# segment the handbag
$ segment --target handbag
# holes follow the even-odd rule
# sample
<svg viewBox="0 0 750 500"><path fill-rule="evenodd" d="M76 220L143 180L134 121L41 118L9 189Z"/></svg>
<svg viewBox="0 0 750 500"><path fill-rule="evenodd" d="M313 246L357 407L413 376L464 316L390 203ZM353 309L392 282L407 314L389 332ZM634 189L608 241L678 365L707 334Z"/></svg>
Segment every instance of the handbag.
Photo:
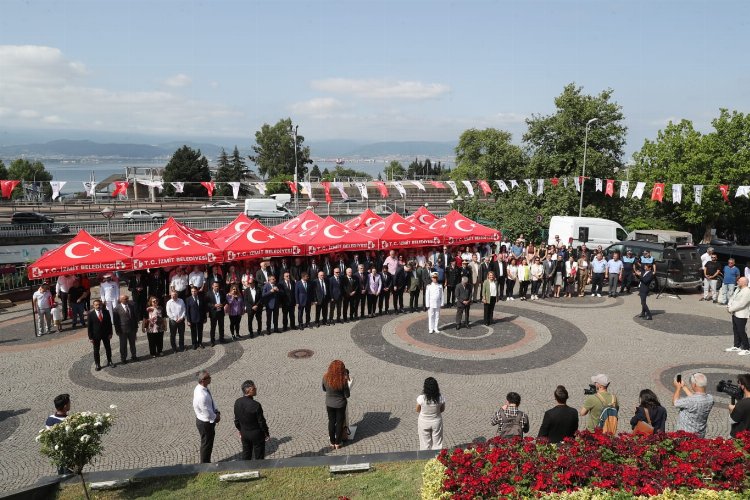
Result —
<svg viewBox="0 0 750 500"><path fill-rule="evenodd" d="M647 435L651 435L655 432L651 421L648 409L644 407L644 411L647 422L642 421L638 421L636 425L633 429L633 434Z"/></svg>

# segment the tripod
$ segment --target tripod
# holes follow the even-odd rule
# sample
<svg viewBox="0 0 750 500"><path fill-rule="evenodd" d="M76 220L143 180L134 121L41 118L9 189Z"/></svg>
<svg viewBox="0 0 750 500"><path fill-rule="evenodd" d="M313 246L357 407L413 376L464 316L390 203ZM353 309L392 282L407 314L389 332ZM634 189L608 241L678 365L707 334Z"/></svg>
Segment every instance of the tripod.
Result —
<svg viewBox="0 0 750 500"><path fill-rule="evenodd" d="M657 292L656 299L658 299L664 294L667 289L667 285L668 281L667 274L664 274L660 276L656 275L656 285L655 287ZM679 294L679 289L673 289L673 294L678 300L682 300ZM661 285L660 282L660 278L662 278Z"/></svg>

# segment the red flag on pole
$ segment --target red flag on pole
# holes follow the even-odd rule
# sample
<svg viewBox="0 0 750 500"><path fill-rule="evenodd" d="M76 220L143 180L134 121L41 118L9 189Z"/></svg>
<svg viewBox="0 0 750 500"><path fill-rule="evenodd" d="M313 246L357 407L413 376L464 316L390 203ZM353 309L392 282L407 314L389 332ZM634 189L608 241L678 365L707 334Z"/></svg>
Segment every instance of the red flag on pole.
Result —
<svg viewBox="0 0 750 500"><path fill-rule="evenodd" d="M552 185L555 187L557 187L559 183L559 178L551 178L550 180Z"/></svg>
<svg viewBox="0 0 750 500"><path fill-rule="evenodd" d="M437 189L446 189L446 188L445 184L439 181L429 181L431 185Z"/></svg>
<svg viewBox="0 0 750 500"><path fill-rule="evenodd" d="M653 189L652 188L651 200L661 202L663 201L664 192L664 188L665 184L663 183L655 183Z"/></svg>
<svg viewBox="0 0 750 500"><path fill-rule="evenodd" d="M298 192L296 183L292 181L286 181L286 183L288 186L292 194L296 194Z"/></svg>
<svg viewBox="0 0 750 500"><path fill-rule="evenodd" d="M207 181L204 181L200 183L207 189L208 195L210 197L212 197L215 187L215 183L211 181L205 182Z"/></svg>
<svg viewBox="0 0 750 500"><path fill-rule="evenodd" d="M333 201L332 200L330 193L330 181L321 181L321 185L323 186L324 190L326 203L329 204Z"/></svg>
<svg viewBox="0 0 750 500"><path fill-rule="evenodd" d="M374 181L374 182L378 189L382 198L387 198L389 193L388 192L385 182L381 181Z"/></svg>
<svg viewBox="0 0 750 500"><path fill-rule="evenodd" d="M606 179L606 184L605 195L612 197L613 197L614 191L614 179ZM663 186L662 188L662 193L663 191Z"/></svg>
<svg viewBox="0 0 750 500"><path fill-rule="evenodd" d="M720 189L723 200L727 203L729 203L728 195L729 193L729 185L719 185L719 189Z"/></svg>
<svg viewBox="0 0 750 500"><path fill-rule="evenodd" d="M3 198L10 198L12 192L15 188L21 181L15 180L2 180L0 183L1 192Z"/></svg>
<svg viewBox="0 0 750 500"><path fill-rule="evenodd" d="M123 195L127 195L127 191L129 184L129 182L125 181L117 181L113 183L115 187L112 193L112 197L116 197L121 194Z"/></svg>
<svg viewBox="0 0 750 500"><path fill-rule="evenodd" d="M481 189L485 197L492 192L490 187L486 180L478 180L477 183Z"/></svg>

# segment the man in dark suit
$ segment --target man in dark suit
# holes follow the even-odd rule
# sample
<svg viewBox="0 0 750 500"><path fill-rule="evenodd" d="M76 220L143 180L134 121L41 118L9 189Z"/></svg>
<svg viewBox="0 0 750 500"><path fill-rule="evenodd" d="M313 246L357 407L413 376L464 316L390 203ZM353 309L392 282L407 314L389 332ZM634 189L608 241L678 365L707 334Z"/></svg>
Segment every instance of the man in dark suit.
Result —
<svg viewBox="0 0 750 500"><path fill-rule="evenodd" d="M639 293L642 307L642 312L638 317L648 320L652 320L652 316L647 304L647 298L651 284L654 278L651 264L643 264L643 272L635 274L640 275Z"/></svg>
<svg viewBox="0 0 750 500"><path fill-rule="evenodd" d="M354 274L358 285L358 290L356 295L357 299L355 307L355 318L360 317L364 317L366 300L367 284L368 279L364 264L359 264L357 270Z"/></svg>
<svg viewBox="0 0 750 500"><path fill-rule="evenodd" d="M250 276L243 291L245 308L247 314L248 326L248 333L250 338L254 338L253 327L253 320L255 320L257 325L257 335L260 336L262 331L262 312L264 308L262 297L262 293L257 284L254 277Z"/></svg>
<svg viewBox="0 0 750 500"><path fill-rule="evenodd" d="M135 342L140 320L135 303L129 300L128 296L124 294L120 296L119 302L112 312L112 320L115 331L119 338L121 362L127 364L128 343L130 345L131 361L137 361L136 348Z"/></svg>
<svg viewBox="0 0 750 500"><path fill-rule="evenodd" d="M334 274L328 279L331 299L329 313L329 323L334 325L334 309L336 313L336 322L341 323L342 304L344 300L343 287L343 283L340 270L337 266L333 272Z"/></svg>
<svg viewBox="0 0 750 500"><path fill-rule="evenodd" d="M321 270L325 273L326 278L331 277L333 276L333 272L334 266L330 261L329 257L325 255L323 262L321 266Z"/></svg>
<svg viewBox="0 0 750 500"><path fill-rule="evenodd" d="M186 308L186 319L191 330L191 340L194 351L199 347L203 348L203 329L206 321L208 308L206 299L200 296L199 289L194 286L191 289L191 294L185 302Z"/></svg>
<svg viewBox="0 0 750 500"><path fill-rule="evenodd" d="M343 318L344 322L351 320L356 319L357 315L357 299L359 287L359 283L353 273L351 268L346 268L346 275L343 279L342 291L343 295Z"/></svg>
<svg viewBox="0 0 750 500"><path fill-rule="evenodd" d="M235 426L239 432L242 444L242 460L262 460L265 456L265 442L270 439L269 429L263 414L262 406L254 400L257 390L255 385L250 379L242 383L243 397L236 400L234 407L234 413L235 417L234 422Z"/></svg>
<svg viewBox="0 0 750 500"><path fill-rule="evenodd" d="M210 329L211 347L215 346L216 339L215 334L217 326L219 331L219 342L224 343L224 326L225 318L224 307L226 304L226 295L220 289L218 282L213 282L211 290L206 293L205 299L207 304L210 321Z"/></svg>
<svg viewBox="0 0 750 500"><path fill-rule="evenodd" d="M273 323L273 333L280 333L278 326L278 320L280 304L281 300L280 295L280 290L276 282L275 276L269 274L268 279L262 289L262 297L265 304L266 316L266 334L271 335L271 327Z"/></svg>
<svg viewBox="0 0 750 500"><path fill-rule="evenodd" d="M295 307L295 282L292 280L289 272L285 272L279 284L280 292L282 321L283 331L287 331L291 326L291 330L295 328L295 316L294 311Z"/></svg>
<svg viewBox="0 0 750 500"><path fill-rule="evenodd" d="M340 254L337 262L336 263L340 271L342 279L345 276L346 270L348 267L348 262L346 258L346 254L342 253L343 254Z"/></svg>
<svg viewBox="0 0 750 500"><path fill-rule="evenodd" d="M296 257L293 264L290 269L291 278L297 283L301 278L302 273L307 271L307 266L300 257Z"/></svg>
<svg viewBox="0 0 750 500"><path fill-rule="evenodd" d="M422 306L424 311L427 311L426 298L426 288L431 282L431 277L433 270L434 272L432 261L427 261L424 268L421 276L422 278L422 289L421 287L422 295Z"/></svg>
<svg viewBox="0 0 750 500"><path fill-rule="evenodd" d="M314 280L317 279L318 273L320 271L320 267L317 262L318 261L314 258L313 257L310 261L310 265L307 271L310 280Z"/></svg>
<svg viewBox="0 0 750 500"><path fill-rule="evenodd" d="M455 287L456 317L456 330L460 329L462 323L462 319L465 317L464 326L469 329L469 318L470 308L472 301L472 286L468 277L465 276L461 278L461 282Z"/></svg>
<svg viewBox="0 0 750 500"><path fill-rule="evenodd" d="M419 308L419 297L423 279L421 273L421 268L418 268L416 262L412 262L410 266L406 266L409 270L407 276L407 283L406 288L409 292L410 296L409 303L410 312L415 313Z"/></svg>
<svg viewBox="0 0 750 500"><path fill-rule="evenodd" d="M146 314L147 300L149 295L148 284L146 279L141 272L136 272L129 282L128 289L131 294L135 307L136 316L138 321L142 320Z"/></svg>
<svg viewBox="0 0 750 500"><path fill-rule="evenodd" d="M307 272L302 272L300 280L296 282L295 289L295 302L297 305L297 322L299 330L310 326L310 316L312 300L311 301L312 293L311 286L309 282ZM305 314L305 318L304 327L303 326L303 311Z"/></svg>
<svg viewBox="0 0 750 500"><path fill-rule="evenodd" d="M268 277L271 275L268 266L268 262L260 262L260 269L256 273L256 279L258 286L262 288L268 280Z"/></svg>
<svg viewBox="0 0 750 500"><path fill-rule="evenodd" d="M290 278L291 276L291 268L288 262L287 258L282 258L280 264L279 262L278 268L279 276L283 277L285 273L290 272Z"/></svg>
<svg viewBox="0 0 750 500"><path fill-rule="evenodd" d="M269 275L273 275L276 279L277 283L278 282L280 277L279 273L279 269L274 260L270 260L268 263L268 267L267 268Z"/></svg>
<svg viewBox="0 0 750 500"><path fill-rule="evenodd" d="M407 276L404 266L399 264L393 278L393 287L392 289L394 314L404 313L403 304L403 294L408 283Z"/></svg>
<svg viewBox="0 0 750 500"><path fill-rule="evenodd" d="M352 259L353 260L349 263L349 267L351 267L356 276L357 272L358 274L359 265L363 262L362 260L357 253L354 253Z"/></svg>
<svg viewBox="0 0 750 500"><path fill-rule="evenodd" d="M389 314L390 304L390 297L392 292L393 280L393 276L388 271L388 265L381 265L382 270L380 274L381 282L381 292L378 296L378 314L382 314L384 310L386 314Z"/></svg>
<svg viewBox="0 0 750 500"><path fill-rule="evenodd" d="M321 316L322 316L324 326L328 323L328 306L331 300L330 289L324 271L320 270L316 280L313 284L313 297L316 305L315 326L319 328Z"/></svg>
<svg viewBox="0 0 750 500"><path fill-rule="evenodd" d="M114 368L112 361L110 341L112 337L112 322L109 312L102 307L102 303L100 299L95 299L92 304L94 309L89 313L87 320L88 330L88 337L93 346L95 365L97 371L101 370L100 357L100 347L103 342L107 359L107 366Z"/></svg>

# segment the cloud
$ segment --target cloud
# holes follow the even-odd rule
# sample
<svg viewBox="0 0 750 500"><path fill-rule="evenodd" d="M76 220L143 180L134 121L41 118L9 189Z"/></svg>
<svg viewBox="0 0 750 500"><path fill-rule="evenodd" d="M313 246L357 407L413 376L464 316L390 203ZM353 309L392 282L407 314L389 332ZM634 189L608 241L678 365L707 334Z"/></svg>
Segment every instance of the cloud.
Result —
<svg viewBox="0 0 750 500"><path fill-rule="evenodd" d="M311 115L317 115L328 114L334 111L340 110L345 107L343 103L335 98L327 97L318 97L305 101L292 104L290 107L291 112L298 114Z"/></svg>
<svg viewBox="0 0 750 500"><path fill-rule="evenodd" d="M394 99L415 100L434 99L450 92L450 88L447 84L433 83L425 83L417 81L394 81L382 79L362 79L330 78L329 79L315 80L311 82L311 86L314 90L339 94L348 94L371 99Z"/></svg>
<svg viewBox="0 0 750 500"><path fill-rule="evenodd" d="M177 88L182 87L186 87L192 83L192 79L188 76L182 73L180 73L169 77L162 82L166 86Z"/></svg>

